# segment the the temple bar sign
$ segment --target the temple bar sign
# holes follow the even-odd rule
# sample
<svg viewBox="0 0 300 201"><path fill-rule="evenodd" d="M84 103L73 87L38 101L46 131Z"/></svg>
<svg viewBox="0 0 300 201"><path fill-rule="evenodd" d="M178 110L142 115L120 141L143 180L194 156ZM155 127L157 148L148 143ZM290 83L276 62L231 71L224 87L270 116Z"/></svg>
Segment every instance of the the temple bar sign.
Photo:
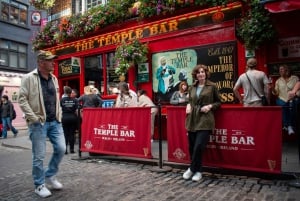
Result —
<svg viewBox="0 0 300 201"><path fill-rule="evenodd" d="M60 62L59 65L59 76L68 76L73 75L80 74L80 58L74 57L70 58L72 59L68 59Z"/></svg>

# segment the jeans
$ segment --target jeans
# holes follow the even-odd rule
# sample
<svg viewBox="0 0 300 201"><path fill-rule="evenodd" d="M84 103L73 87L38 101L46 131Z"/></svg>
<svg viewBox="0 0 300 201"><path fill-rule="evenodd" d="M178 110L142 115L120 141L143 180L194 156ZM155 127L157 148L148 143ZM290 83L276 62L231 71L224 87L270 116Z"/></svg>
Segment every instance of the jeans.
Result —
<svg viewBox="0 0 300 201"><path fill-rule="evenodd" d="M2 126L3 124L2 136L3 138L7 138L7 129L10 128L10 129L14 134L15 135L19 132L12 126L12 122L10 117L5 117L3 118L2 119Z"/></svg>
<svg viewBox="0 0 300 201"><path fill-rule="evenodd" d="M300 101L299 101L300 99L298 98L296 98L289 102L286 102L278 98L277 100L276 98L276 105L281 106L282 106L282 122L284 127L290 126L295 127L296 125L296 108Z"/></svg>
<svg viewBox="0 0 300 201"><path fill-rule="evenodd" d="M192 132L188 132L189 152L190 153L191 161L190 170L195 173L196 172L202 172L202 159L203 153L209 140L209 135L213 132L210 130L198 130L200 131Z"/></svg>
<svg viewBox="0 0 300 201"><path fill-rule="evenodd" d="M32 142L32 160L33 158L32 167L32 174L34 182L36 187L45 183L45 177L50 177L55 175L58 171L60 162L61 162L65 152L66 148L64 135L62 127L62 124L56 121L52 121L50 122L44 122L46 124L36 123L29 125L29 132L30 138ZM44 170L44 165L43 163L45 158L46 152L46 137L48 137L53 147L53 153L48 165L48 169Z"/></svg>

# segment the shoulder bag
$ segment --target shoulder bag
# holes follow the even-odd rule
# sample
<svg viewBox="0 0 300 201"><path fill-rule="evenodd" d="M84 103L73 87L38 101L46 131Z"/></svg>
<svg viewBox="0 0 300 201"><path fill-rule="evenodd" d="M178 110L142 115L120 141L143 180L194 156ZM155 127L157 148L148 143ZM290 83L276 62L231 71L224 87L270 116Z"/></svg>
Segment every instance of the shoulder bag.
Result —
<svg viewBox="0 0 300 201"><path fill-rule="evenodd" d="M262 104L263 106L267 106L268 105L268 101L265 95L259 95L255 88L252 84L247 74L248 73L245 73L247 78L249 82L251 87L252 87L257 95L258 96L261 98Z"/></svg>

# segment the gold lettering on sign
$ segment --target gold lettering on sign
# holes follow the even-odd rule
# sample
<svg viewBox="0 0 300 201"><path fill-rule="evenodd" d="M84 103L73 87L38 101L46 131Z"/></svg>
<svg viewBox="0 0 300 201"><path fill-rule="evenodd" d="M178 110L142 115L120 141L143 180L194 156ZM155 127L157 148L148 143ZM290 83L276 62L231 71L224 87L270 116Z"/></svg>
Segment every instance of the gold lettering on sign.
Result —
<svg viewBox="0 0 300 201"><path fill-rule="evenodd" d="M65 65L62 65L60 66L62 75L69 74L73 73L72 72L72 66L69 64Z"/></svg>
<svg viewBox="0 0 300 201"><path fill-rule="evenodd" d="M233 91L232 90L234 86L234 78L233 80L234 72L234 63L233 54L235 47L232 45L228 45L226 46L221 46L208 48L207 52L207 56L210 57L217 57L218 59L218 63L208 66L210 73L216 73L220 75L220 77L216 84L219 90L222 89L228 89L229 91ZM222 102L233 102L234 100L234 96L233 92L222 92L220 95Z"/></svg>
<svg viewBox="0 0 300 201"><path fill-rule="evenodd" d="M143 33L145 32L143 31L149 31L149 36L153 36L156 35L170 32L178 30L178 22L175 20L171 20L173 21L158 23L159 24L154 24L150 26L146 26L141 28L132 29L125 31L119 32L112 34L108 34L97 37L95 37L87 41L88 40L85 40L79 41L72 46L76 49L76 52L83 51L95 48L96 47L102 47L104 46L117 44L122 42L123 41L130 41L134 39L135 38L139 39L144 37Z"/></svg>

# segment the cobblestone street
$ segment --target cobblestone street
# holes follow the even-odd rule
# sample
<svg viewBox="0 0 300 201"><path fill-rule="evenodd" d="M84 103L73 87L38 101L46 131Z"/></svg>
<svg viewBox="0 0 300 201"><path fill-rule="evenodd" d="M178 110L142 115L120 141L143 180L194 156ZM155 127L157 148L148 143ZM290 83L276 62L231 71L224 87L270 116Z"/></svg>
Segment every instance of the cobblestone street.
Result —
<svg viewBox="0 0 300 201"><path fill-rule="evenodd" d="M154 171L152 166L140 164L99 159L74 160L74 155L67 155L64 159L58 177L64 184L64 189L60 191L52 191L52 196L45 200L74 200L128 201L134 201L139 200L150 201L158 200L165 201L172 200L176 201L205 200L248 200L264 200L268 201L275 200L281 201L285 200L292 201L300 200L300 189L288 186L289 180L266 180L253 177L229 175L215 174L205 172L202 180L197 183L190 181L186 181L182 179L183 170L174 168L169 172L158 172ZM25 201L42 200L34 193L30 168L24 167L22 171L5 175L1 174L0 181L0 200L7 201L13 201L20 200ZM27 155L27 160L30 160L30 150L26 150L7 148L1 148L1 153L6 152L12 157L22 153Z"/></svg>
<svg viewBox="0 0 300 201"><path fill-rule="evenodd" d="M181 177L186 167L178 166L172 166L172 171L163 171L166 166L161 169L157 166L149 165L155 163L149 163L129 162L129 160L114 160L103 157L88 157L88 153L82 153L83 158L78 158L78 153L65 155L57 177L64 185L64 189L60 191L52 191L52 196L44 200L53 201L80 201L84 200L91 201L99 200L104 201L136 201L140 200L145 201L188 201L192 200L219 201L224 200L231 201L293 201L300 200L300 189L289 185L293 177L283 177L281 176L271 177L267 175L255 176L246 173L242 174L236 171L230 173L218 172L208 168L203 174L203 179L197 183L190 180L186 181ZM0 139L0 156L1 160L0 173L0 201L26 201L43 200L35 194L31 172L31 155L30 142L24 129L16 139L11 136L7 139ZM48 162L51 152L51 146L47 146L47 154L45 164Z"/></svg>

